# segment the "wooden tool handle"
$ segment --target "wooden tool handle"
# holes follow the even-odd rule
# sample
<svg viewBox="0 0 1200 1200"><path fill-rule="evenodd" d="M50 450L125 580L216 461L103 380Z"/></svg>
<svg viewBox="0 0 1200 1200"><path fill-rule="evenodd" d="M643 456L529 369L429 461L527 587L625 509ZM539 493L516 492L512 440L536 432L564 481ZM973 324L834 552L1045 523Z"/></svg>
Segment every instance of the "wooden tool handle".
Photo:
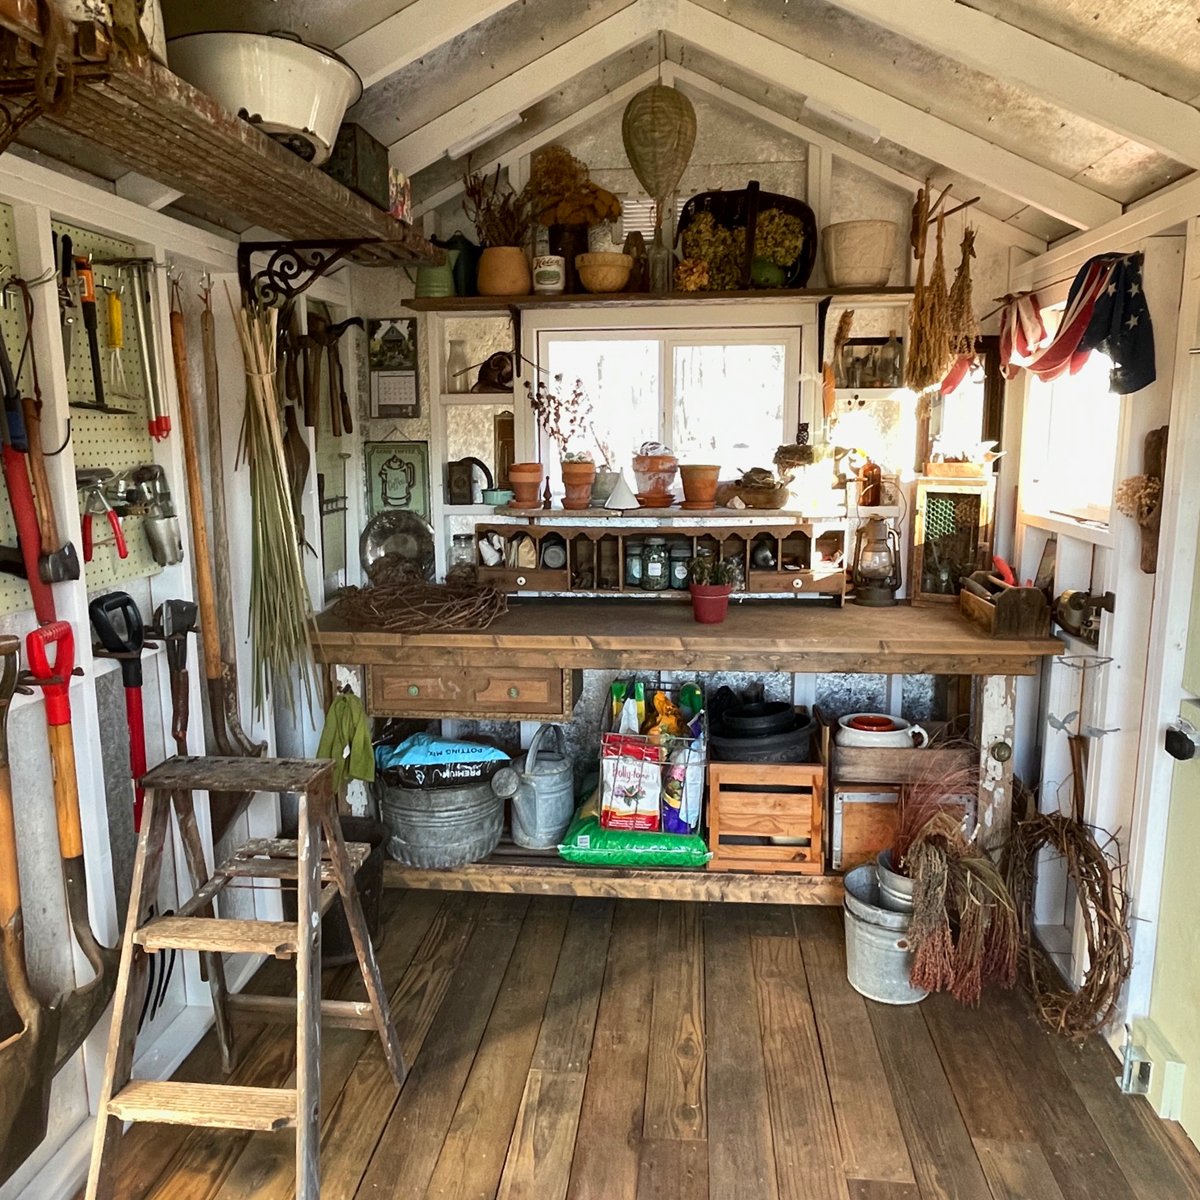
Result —
<svg viewBox="0 0 1200 1200"><path fill-rule="evenodd" d="M54 783L55 806L61 857L65 859L81 857L83 850L81 821L74 748L70 724L48 725L48 733Z"/></svg>
<svg viewBox="0 0 1200 1200"><path fill-rule="evenodd" d="M22 396L21 403L29 450L29 462L43 555L49 555L61 549L63 544L58 531L57 518L47 475L41 437L40 419L37 412L37 406L32 397Z"/></svg>
<svg viewBox="0 0 1200 1200"><path fill-rule="evenodd" d="M221 664L219 630L207 528L204 516L204 498L189 381L185 325L182 311L172 311L170 315L171 341L179 404L179 415L183 441L190 523L193 542L193 561L200 620L205 673L207 679L214 680L221 676Z"/></svg>
<svg viewBox="0 0 1200 1200"><path fill-rule="evenodd" d="M4 763L0 768L0 927L7 925L20 907L20 887L15 824L12 797L11 773L8 764Z"/></svg>
<svg viewBox="0 0 1200 1200"><path fill-rule="evenodd" d="M338 372L339 368L336 341L328 347L327 357L331 427L332 436L340 438L342 434L341 423L341 416L338 391Z"/></svg>

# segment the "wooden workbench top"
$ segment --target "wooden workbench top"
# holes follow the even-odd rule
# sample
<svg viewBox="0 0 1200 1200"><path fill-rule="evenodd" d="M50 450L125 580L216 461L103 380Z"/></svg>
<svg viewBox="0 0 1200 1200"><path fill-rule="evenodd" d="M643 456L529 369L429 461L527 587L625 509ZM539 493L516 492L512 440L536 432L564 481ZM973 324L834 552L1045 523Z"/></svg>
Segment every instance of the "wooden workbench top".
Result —
<svg viewBox="0 0 1200 1200"><path fill-rule="evenodd" d="M1056 638L997 640L985 636L951 605L915 608L903 605L888 609L819 607L793 601L732 603L726 622L711 626L697 624L685 605L630 600L517 600L488 629L408 635L352 628L328 611L316 618L315 654L320 662L371 665L491 665L613 669L728 670L913 674L1024 675L1035 673L1040 658L1062 652L1063 644Z"/></svg>

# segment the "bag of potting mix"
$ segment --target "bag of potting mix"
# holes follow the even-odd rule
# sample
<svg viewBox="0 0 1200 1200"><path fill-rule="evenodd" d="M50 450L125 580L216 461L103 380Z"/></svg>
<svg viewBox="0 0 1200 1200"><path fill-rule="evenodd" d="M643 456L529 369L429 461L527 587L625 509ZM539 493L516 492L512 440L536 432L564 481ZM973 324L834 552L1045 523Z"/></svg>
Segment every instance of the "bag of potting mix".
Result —
<svg viewBox="0 0 1200 1200"><path fill-rule="evenodd" d="M511 760L505 752L495 747L481 743L443 738L418 732L396 745L380 745L375 748L376 766L381 770L392 772L401 787L430 787L473 782L488 778Z"/></svg>

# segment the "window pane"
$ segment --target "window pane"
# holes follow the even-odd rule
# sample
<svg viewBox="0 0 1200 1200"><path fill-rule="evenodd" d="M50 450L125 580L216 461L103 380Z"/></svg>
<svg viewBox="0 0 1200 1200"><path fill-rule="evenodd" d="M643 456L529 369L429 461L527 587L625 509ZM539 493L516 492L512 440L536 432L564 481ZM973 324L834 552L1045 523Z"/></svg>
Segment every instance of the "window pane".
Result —
<svg viewBox="0 0 1200 1200"><path fill-rule="evenodd" d="M674 346L673 449L682 461L718 463L731 471L759 466L770 467L777 447L787 439L783 427L786 392L786 358L784 342L758 344L680 345Z"/></svg>

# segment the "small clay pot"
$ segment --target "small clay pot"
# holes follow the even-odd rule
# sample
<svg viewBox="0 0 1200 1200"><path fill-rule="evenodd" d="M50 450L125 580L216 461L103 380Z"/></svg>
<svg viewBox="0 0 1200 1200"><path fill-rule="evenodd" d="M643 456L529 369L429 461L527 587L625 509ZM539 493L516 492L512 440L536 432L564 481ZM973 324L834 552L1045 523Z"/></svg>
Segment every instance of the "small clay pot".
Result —
<svg viewBox="0 0 1200 1200"><path fill-rule="evenodd" d="M515 463L510 465L508 472L509 482L514 493L512 504L518 508L535 508L540 506L540 491L545 469L541 463Z"/></svg>
<svg viewBox="0 0 1200 1200"><path fill-rule="evenodd" d="M679 467L686 502L697 505L704 504L710 507L716 507L716 493L721 466L715 465L685 464Z"/></svg>
<svg viewBox="0 0 1200 1200"><path fill-rule="evenodd" d="M527 295L531 293L532 279L529 261L521 247L486 247L480 257L476 283L479 294L483 296L498 296Z"/></svg>
<svg viewBox="0 0 1200 1200"><path fill-rule="evenodd" d="M596 466L590 462L565 462L561 465L564 488L563 508L567 510L580 510L588 508L590 504L592 488L596 475Z"/></svg>
<svg viewBox="0 0 1200 1200"><path fill-rule="evenodd" d="M633 457L633 468L639 494L664 496L671 493L678 468L678 460L673 454L638 454Z"/></svg>

